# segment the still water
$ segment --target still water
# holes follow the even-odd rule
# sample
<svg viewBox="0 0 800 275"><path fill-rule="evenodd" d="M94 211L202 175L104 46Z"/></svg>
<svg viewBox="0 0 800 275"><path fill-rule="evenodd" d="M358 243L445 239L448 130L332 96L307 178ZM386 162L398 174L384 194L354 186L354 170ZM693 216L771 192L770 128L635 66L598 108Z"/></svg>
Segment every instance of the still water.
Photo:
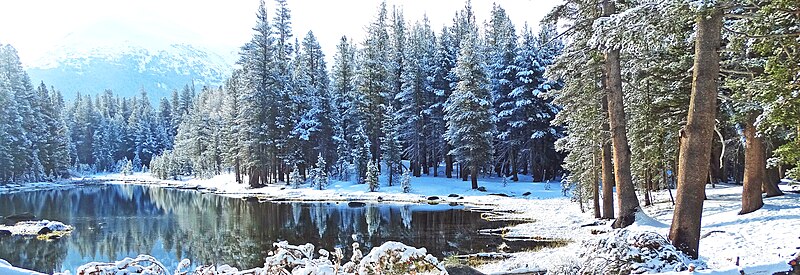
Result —
<svg viewBox="0 0 800 275"><path fill-rule="evenodd" d="M285 240L292 244L312 243L318 248L332 249L338 246L347 248L354 241L361 243L364 254L371 248L389 240L398 241L417 247L426 247L430 253L440 258L449 255L492 251L501 241L498 237L479 235L478 229L501 227L501 223L482 220L479 213L465 210L462 206L369 204L362 207L351 207L344 203L260 203L191 191L131 185L95 185L81 188L26 192L0 195L0 216L29 212L41 219L58 220L75 227L74 231L60 240L43 241L30 237L0 237L0 257L13 265L48 273L65 270L73 271L82 264L93 261L107 262L143 254L153 255L172 270L182 258L192 259L193 264L227 264L241 268L261 267L274 241Z"/></svg>

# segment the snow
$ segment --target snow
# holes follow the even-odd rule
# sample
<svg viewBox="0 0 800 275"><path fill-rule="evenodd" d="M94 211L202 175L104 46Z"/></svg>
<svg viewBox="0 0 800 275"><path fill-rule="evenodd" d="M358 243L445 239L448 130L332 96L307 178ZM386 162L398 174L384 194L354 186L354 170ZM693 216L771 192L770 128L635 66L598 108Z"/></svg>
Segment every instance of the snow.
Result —
<svg viewBox="0 0 800 275"><path fill-rule="evenodd" d="M735 264L738 257L740 265L749 275L750 269L759 270L780 271L788 270L787 262L800 251L800 234L796 231L800 226L800 194L786 192L783 196L764 198L764 208L745 215L738 215L741 205L741 185L717 184L716 188L706 187L707 199L704 203L700 245L700 257L707 263L709 268L715 270L731 270L738 274L738 268ZM655 193L658 202L655 206L644 208L645 212L655 221L665 224L661 227L645 226L639 223L634 228L640 227L667 236L672 217L672 207L667 192ZM792 186L783 185L779 186L785 191L791 190ZM780 269L769 269L773 266Z"/></svg>
<svg viewBox="0 0 800 275"><path fill-rule="evenodd" d="M6 261L2 259L0 259L0 274L7 275L39 275L44 273L41 273L16 267L13 266Z"/></svg>
<svg viewBox="0 0 800 275"><path fill-rule="evenodd" d="M571 274L585 264L578 255L587 249L586 241L599 238L613 238L620 231L611 229L611 221L599 221L599 225L585 226L598 222L591 215L591 208L583 214L576 203L563 196L558 182L544 183L532 183L530 177L522 176L520 182L508 182L505 188L501 177L481 177L478 185L486 188L486 192L472 190L469 183L456 178L424 176L411 178L411 193L403 193L402 186L386 186L386 178L382 176L380 192L369 192L367 185L333 180L325 191L313 189L306 184L297 189L281 184L252 189L245 184L235 184L233 175L227 174L208 179L185 178L175 181L161 181L141 172L133 175L108 174L96 175L88 179L100 181L107 180L117 184L145 184L166 188L183 188L240 198L254 196L266 200L327 201L331 200L394 203L414 203L418 202L457 203L475 211L485 211L483 218L491 220L522 220L526 222L499 229L487 230L483 233L502 235L506 241L525 240L559 241L563 246L542 248L537 251L512 252L510 258L490 262L477 268L486 274L545 269L556 273ZM765 207L748 215L738 215L742 189L740 185L717 184L715 189L708 186L702 221L699 268L703 262L708 267L695 272L699 274L737 274L740 267L747 272L773 272L789 270L787 263L800 249L800 237L795 229L800 228L800 194L788 192L783 196L764 199ZM626 229L631 236L645 235L666 238L672 218L673 206L666 191L653 192L655 205L644 207L644 212L637 214L636 222ZM780 186L786 192L798 187L787 182ZM28 186L17 186L14 191L36 189ZM660 266L660 262L650 261L641 265ZM674 272L674 265L669 268L662 268L661 272ZM425 203L411 206L426 208ZM491 194L505 194L507 197ZM736 266L737 256L740 265Z"/></svg>
<svg viewBox="0 0 800 275"><path fill-rule="evenodd" d="M14 235L19 235L32 236L39 235L39 233L42 229L47 228L52 232L59 231L70 231L74 228L61 222L55 221L43 220L41 221L25 221L19 222L12 226L0 225L0 230L6 230L10 231Z"/></svg>

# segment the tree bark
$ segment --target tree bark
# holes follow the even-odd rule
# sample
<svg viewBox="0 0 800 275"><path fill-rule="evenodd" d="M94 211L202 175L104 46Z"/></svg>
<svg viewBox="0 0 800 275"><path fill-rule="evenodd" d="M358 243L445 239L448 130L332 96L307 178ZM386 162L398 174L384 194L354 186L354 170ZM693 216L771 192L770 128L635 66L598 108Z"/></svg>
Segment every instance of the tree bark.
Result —
<svg viewBox="0 0 800 275"><path fill-rule="evenodd" d="M631 153L628 142L626 131L626 119L623 100L622 82L620 64L620 51L617 49L608 49L605 54L606 92L608 97L609 117L609 124L611 131L612 149L614 165L614 173L617 190L617 203L619 212L613 226L615 228L622 228L632 224L635 219L635 213L641 209L637 198L632 180L631 171ZM614 1L604 0L603 4L604 16L609 16L615 13Z"/></svg>
<svg viewBox="0 0 800 275"><path fill-rule="evenodd" d="M453 159L451 155L449 154L450 148L449 144L445 146L445 152L447 152L445 156L445 172L446 178L452 178L453 166Z"/></svg>
<svg viewBox="0 0 800 275"><path fill-rule="evenodd" d="M472 164L471 168L470 166L471 181L471 185L472 189L478 189L478 183L477 179L478 175L478 165L476 164Z"/></svg>
<svg viewBox="0 0 800 275"><path fill-rule="evenodd" d="M711 144L714 132L714 126L717 106L716 102L718 89L717 83L720 59L719 52L723 14L722 9L714 7L701 12L696 17L696 29L697 29L693 70L692 92L688 112L687 122L685 126L679 151L679 162L676 204L669 236L672 244L694 259L698 258L701 221L706 178L708 173Z"/></svg>
<svg viewBox="0 0 800 275"><path fill-rule="evenodd" d="M602 217L601 213L599 195L599 175L597 167L598 165L598 155L596 147L593 153L592 164L592 171L593 179L592 183L593 199L594 215L597 220Z"/></svg>
<svg viewBox="0 0 800 275"><path fill-rule="evenodd" d="M602 174L602 186L603 208L602 219L614 219L614 198L613 194L614 190L614 185L613 165L611 155L611 146L610 142L604 139L603 142L601 154L602 160L601 166ZM607 97L604 96L602 102L603 111L607 114ZM609 132L609 124L604 122L602 126L603 132Z"/></svg>
<svg viewBox="0 0 800 275"><path fill-rule="evenodd" d="M511 167L512 181L516 182L519 181L518 172L517 153L517 151L516 150L512 150L512 153L510 157L511 159Z"/></svg>
<svg viewBox="0 0 800 275"><path fill-rule="evenodd" d="M742 206L739 215L750 213L759 209L763 206L762 191L762 186L766 185L765 168L766 164L764 147L762 138L757 135L757 131L754 124L755 120L754 115L750 115L748 121L744 124L745 147L745 158L744 181L742 195Z"/></svg>

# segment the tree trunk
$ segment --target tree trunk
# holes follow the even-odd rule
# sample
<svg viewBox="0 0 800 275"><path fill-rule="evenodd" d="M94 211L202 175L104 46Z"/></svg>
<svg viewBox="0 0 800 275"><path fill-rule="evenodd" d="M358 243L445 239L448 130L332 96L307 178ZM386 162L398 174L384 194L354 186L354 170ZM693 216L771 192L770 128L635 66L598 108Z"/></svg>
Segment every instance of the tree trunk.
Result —
<svg viewBox="0 0 800 275"><path fill-rule="evenodd" d="M592 170L593 179L592 183L593 199L594 215L597 220L602 217L601 213L599 195L599 173L597 168L598 164L598 154L596 148L593 153L592 166L593 172Z"/></svg>
<svg viewBox="0 0 800 275"><path fill-rule="evenodd" d="M672 244L694 259L698 257L700 233L703 205L703 200L705 196L705 184L713 135L717 105L716 103L718 90L717 81L719 74L719 68L720 59L719 52L723 13L721 9L714 7L701 12L696 17L696 31L695 56L693 70L692 92L688 112L687 123L683 132L679 156L678 178L676 203L669 235Z"/></svg>
<svg viewBox="0 0 800 275"><path fill-rule="evenodd" d="M611 131L612 149L614 165L614 173L617 190L618 215L613 225L614 228L619 228L626 227L634 222L635 218L635 214L640 208L632 180L630 158L631 153L627 139L626 128L626 119L623 100L622 82L620 66L620 51L617 49L606 50L605 57L606 91L608 97L609 117L609 123ZM615 9L614 2L610 0L604 0L603 4L604 16L609 16L615 13Z"/></svg>
<svg viewBox="0 0 800 275"><path fill-rule="evenodd" d="M241 184L242 182L240 162L238 158L235 158L234 164L235 178L236 183L237 183Z"/></svg>
<svg viewBox="0 0 800 275"><path fill-rule="evenodd" d="M472 165L470 168L471 175L471 179L472 189L478 189L478 183L477 179L478 175L478 165L476 164L472 164Z"/></svg>
<svg viewBox="0 0 800 275"><path fill-rule="evenodd" d="M762 186L766 185L765 179L765 166L766 166L764 146L762 138L757 135L757 131L754 124L755 120L755 115L750 115L748 121L744 124L745 147L745 158L744 181L742 195L742 207L739 213L740 215L750 213L759 209L763 206L762 191Z"/></svg>
<svg viewBox="0 0 800 275"><path fill-rule="evenodd" d="M614 185L613 165L611 155L611 146L610 142L604 139L603 142L601 154L602 160L601 166L602 174L602 186L603 208L602 219L614 219ZM607 115L607 97L604 96L602 101L603 110ZM609 127L608 123L603 123L602 128L604 133L609 131Z"/></svg>
<svg viewBox="0 0 800 275"><path fill-rule="evenodd" d="M511 169L512 181L516 182L519 181L518 172L517 154L516 150L513 150L511 156Z"/></svg>
<svg viewBox="0 0 800 275"><path fill-rule="evenodd" d="M644 193L643 191L645 202L645 206L648 206L652 204L650 194L652 177L649 169L645 169L645 179L643 189Z"/></svg>
<svg viewBox="0 0 800 275"><path fill-rule="evenodd" d="M422 164L422 172L426 175L430 175L429 165L428 161L427 154L423 153L421 164Z"/></svg>
<svg viewBox="0 0 800 275"><path fill-rule="evenodd" d="M451 155L449 153L450 149L448 144L445 147L446 156L445 154L445 172L446 178L452 178L453 166L453 159Z"/></svg>
<svg viewBox="0 0 800 275"><path fill-rule="evenodd" d="M769 178L765 176L765 181L764 179L762 188L765 193L766 193L766 197L771 197L784 195L784 194L778 187L778 182L772 182L767 179Z"/></svg>

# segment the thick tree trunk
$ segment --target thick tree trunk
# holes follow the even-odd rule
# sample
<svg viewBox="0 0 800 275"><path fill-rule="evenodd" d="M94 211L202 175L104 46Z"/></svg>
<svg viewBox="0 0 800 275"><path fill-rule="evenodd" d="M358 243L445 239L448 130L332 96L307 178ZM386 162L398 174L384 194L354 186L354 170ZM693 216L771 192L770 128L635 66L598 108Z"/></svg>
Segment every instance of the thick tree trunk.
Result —
<svg viewBox="0 0 800 275"><path fill-rule="evenodd" d="M602 219L614 219L614 185L613 165L611 155L611 146L609 141L604 140L603 142L601 154L602 161L601 165L602 175L602 186L603 208ZM605 96L603 99L603 111L607 110L607 100ZM609 127L607 123L603 123L602 128L603 132L607 132Z"/></svg>
<svg viewBox="0 0 800 275"><path fill-rule="evenodd" d="M477 179L478 175L478 166L477 164L473 164L470 168L471 176L471 185L472 189L478 189L478 183Z"/></svg>
<svg viewBox="0 0 800 275"><path fill-rule="evenodd" d="M765 176L765 180L763 182L762 188L765 193L766 193L766 197L771 197L784 195L784 194L778 187L778 182L772 182L768 181L768 177Z"/></svg>
<svg viewBox="0 0 800 275"><path fill-rule="evenodd" d="M719 52L723 13L720 8L712 8L701 12L696 17L696 37L693 73L692 91L687 120L683 133L680 147L676 204L669 236L672 244L694 259L698 258L701 221L706 178L714 129L717 105L716 103L718 90L717 81L719 74L719 65L720 59Z"/></svg>
<svg viewBox="0 0 800 275"><path fill-rule="evenodd" d="M609 116L609 123L611 136L614 167L614 173L617 190L617 203L619 212L613 226L615 228L619 228L626 227L634 222L635 218L635 213L641 209L635 191L631 174L631 153L627 139L626 128L626 119L623 100L622 82L620 64L620 51L617 49L606 50L605 57L606 93L608 98ZM603 6L604 16L610 16L616 12L614 2L610 0L603 0Z"/></svg>
<svg viewBox="0 0 800 275"><path fill-rule="evenodd" d="M762 191L762 186L766 184L765 169L766 164L764 147L762 138L757 135L757 131L754 124L755 118L752 114L744 125L745 147L745 160L744 181L742 195L742 207L739 213L740 215L750 213L759 209L763 206Z"/></svg>

